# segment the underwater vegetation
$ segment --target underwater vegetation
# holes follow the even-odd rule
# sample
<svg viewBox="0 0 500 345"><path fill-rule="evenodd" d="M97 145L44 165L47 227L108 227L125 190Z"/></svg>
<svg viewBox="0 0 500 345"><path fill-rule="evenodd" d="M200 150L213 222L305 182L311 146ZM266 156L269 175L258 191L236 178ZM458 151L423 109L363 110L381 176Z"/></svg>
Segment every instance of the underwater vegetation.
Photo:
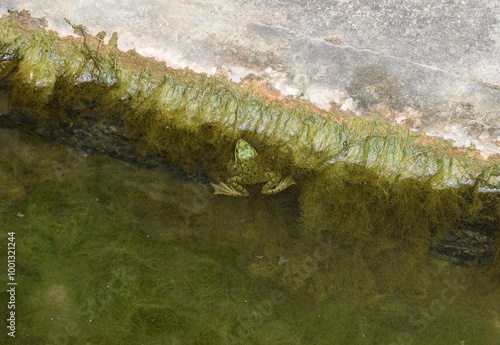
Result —
<svg viewBox="0 0 500 345"><path fill-rule="evenodd" d="M343 241L331 236L312 242L301 231L303 226L297 216L297 204L285 191L272 197L260 195L258 185L254 199L214 196L206 184L183 180L164 172L145 169L100 155L84 154L60 145L49 145L16 129L0 129L0 242L6 243L7 230L16 232L17 256L17 338L28 344L350 344L458 344L465 339L471 343L495 345L500 333L499 285L480 270L461 268L445 260L428 260L400 246L403 239L392 241L376 235L369 241ZM5 331L1 331L0 338L9 342ZM3 294L0 298L3 304L7 297ZM0 316L6 320L4 307Z"/></svg>
<svg viewBox="0 0 500 345"><path fill-rule="evenodd" d="M375 119L369 120L334 111L318 114L310 104L297 100L277 102L256 97L251 91L227 81L168 68L158 62L116 49L116 38L106 46L102 38L88 35L83 27L73 26L82 38L63 38L27 23L26 18L11 14L0 21L0 83L10 96L9 109L24 131L2 129L1 151L2 229L15 229L18 237L20 277L19 332L33 343L130 344L452 344L467 343L494 344L500 335L499 283L500 277L500 168L498 158L482 161L473 149L454 149L449 142L429 138ZM234 147L240 139L271 159L273 171L292 177L297 184L272 196L261 195L262 185L250 178L248 199L213 195L207 183L227 181L226 165L234 156ZM178 175L176 179L160 169L147 170L100 155L83 155L57 144L51 147L27 134L85 128L89 123L109 123L124 139L118 145L105 136L101 144L122 152L125 140L139 160L157 159ZM495 241L484 254L464 261L458 252L443 258L439 250L442 239L457 231L478 233Z"/></svg>

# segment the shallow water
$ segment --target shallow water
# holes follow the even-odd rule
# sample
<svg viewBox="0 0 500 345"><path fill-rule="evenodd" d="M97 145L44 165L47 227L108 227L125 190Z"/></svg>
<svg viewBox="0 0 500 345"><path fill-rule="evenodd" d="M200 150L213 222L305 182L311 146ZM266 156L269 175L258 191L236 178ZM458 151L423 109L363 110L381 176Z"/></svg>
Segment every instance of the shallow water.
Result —
<svg viewBox="0 0 500 345"><path fill-rule="evenodd" d="M301 213L296 187L276 195L264 197L258 193L259 186L250 189L250 198L235 198L212 195L208 184L175 178L165 172L145 170L107 157L76 152L66 147L48 144L15 130L0 129L0 197L3 289L7 286L7 244L10 232L14 232L16 247L15 341L24 344L402 344L497 344L500 337L500 289L498 283L483 277L481 272L456 267L448 262L432 259L414 264L418 273L403 275L394 263L395 248L387 248L387 267L395 266L389 272L408 282L393 290L384 287L384 277L366 272L379 272L369 262L355 261L342 243L331 241L308 242L300 235ZM13 341L7 328L2 326L0 338ZM3 324L9 316L6 309L1 309ZM9 296L3 292L2 305L8 301Z"/></svg>

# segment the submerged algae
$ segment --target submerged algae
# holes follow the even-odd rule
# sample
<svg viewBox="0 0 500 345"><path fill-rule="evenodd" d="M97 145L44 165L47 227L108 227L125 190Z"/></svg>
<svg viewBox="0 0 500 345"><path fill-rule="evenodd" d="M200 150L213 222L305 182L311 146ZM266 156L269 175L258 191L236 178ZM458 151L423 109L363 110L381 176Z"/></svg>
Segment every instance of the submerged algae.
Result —
<svg viewBox="0 0 500 345"><path fill-rule="evenodd" d="M100 142L95 145L109 146L112 155L123 150L123 145L128 145L137 155L167 161L170 167L191 175L207 176L215 182L220 179L236 140L243 137L259 151L268 151L274 158L275 170L294 177L298 184L298 196L301 206L301 226L297 231L304 242L309 244L331 236L335 242L352 243L352 247L344 253L359 253L364 260L395 247L404 253L399 268L407 275L445 233L465 224L473 228L482 223L480 231L492 239L498 235L499 214L490 211L498 207L499 198L496 192L500 186L500 167L497 157L483 162L472 149L455 150L449 142L436 139L430 140L423 135L377 120L370 120L334 112L316 115L308 103L297 101L270 102L254 97L249 91L227 81L196 74L186 70L172 70L150 59L145 59L131 52L123 53L116 50L116 43L109 47L103 44L103 37L89 36L78 26L82 39L60 38L53 33L25 25L14 13L2 20L0 54L6 58L0 63L0 76L11 89L11 107L32 120L39 131L47 133L54 128L62 128L71 136L75 129L84 130L92 123L116 123L105 136L116 127L124 142L114 147L112 140ZM102 136L89 131L87 135L92 141ZM496 255L493 260L492 273L499 267ZM479 191L492 191L492 198ZM391 269L375 274L390 275Z"/></svg>
<svg viewBox="0 0 500 345"><path fill-rule="evenodd" d="M122 173L130 168L110 169L105 159L96 163L86 179L66 178L66 169L53 169L64 183L50 179L42 186L10 181L6 201L8 209L26 201L25 194L39 201L28 206L40 222L23 240L29 243L32 262L24 263L32 276L54 277L38 268L35 257L42 255L45 267L68 254L71 260L63 282L47 287L45 291L66 291L72 267L83 265L88 272L94 262L102 273L85 272L79 282L92 281L87 291L74 286L74 298L82 309L95 310L94 295L107 295L101 281L110 280L129 286L99 312L102 323L89 326L80 315L66 314L85 330L111 341L104 332L116 315L126 315L119 327L134 330L138 338L162 342L219 343L226 333L240 341L264 343L277 328L284 338L318 344L325 341L315 334L329 334L329 342L353 340L391 343L401 330L419 339L431 340L436 328L422 333L406 320L443 290L440 282L448 273L466 281L467 292L481 302L480 292L498 286L500 209L500 167L497 160L481 161L472 149L456 150L447 142L434 140L378 120L369 120L333 112L317 116L303 101L267 102L234 84L185 71L176 71L130 52L122 53L89 35L80 40L58 38L55 34L23 25L13 15L2 19L0 46L0 78L11 90L11 108L33 120L38 131L83 129L90 121L116 123L115 127L137 154L162 160L178 171L217 180L231 156L236 139L245 138L259 151L268 151L275 159L276 170L295 177L299 187L266 199L254 192L248 201L213 199L202 185L195 204L179 202L162 183L141 186ZM444 236L458 228L471 229L498 240L494 250L481 257L472 257L485 267L472 274L447 266L434 275L428 253ZM456 340L451 330L466 340L470 332L454 319L454 312L494 333L480 314L466 315L466 300L443 310L439 328L445 344ZM256 307L267 305L258 295L269 295L277 288L286 299L308 308L310 321L302 325L301 310L285 321L277 315L290 312L293 306L277 302L264 313ZM120 268L125 261L133 263L131 271L115 273L96 260L98 256ZM224 306L221 315L199 315L200 305ZM148 295L130 304L122 303L146 288ZM350 314L345 301L357 306L358 319ZM144 242L143 234L161 238L157 243ZM251 308L242 302L250 294L256 303ZM51 245L59 251L55 259L49 252ZM471 284L475 273L483 285ZM361 319L380 320L367 326ZM360 326L343 330L347 322ZM162 339L162 329L174 335ZM122 275L144 279L127 281ZM324 323L317 323L317 314L325 318ZM45 299L34 297L34 306ZM480 277L488 274L494 278L490 281ZM397 320L393 330L387 322ZM250 317L238 316L243 309ZM484 295L494 300L495 292ZM188 298L194 295L198 305ZM167 236L160 229L170 229ZM42 196L50 190L53 196Z"/></svg>
<svg viewBox="0 0 500 345"><path fill-rule="evenodd" d="M295 200L285 193L269 198L258 194L252 199L220 198L212 195L205 184L176 179L163 172L147 170L102 156L82 154L62 146L51 146L18 131L1 129L0 137L0 208L2 228L16 231L19 300L17 335L27 344L53 343L58 344L303 344L380 344L431 343L435 345L465 342L493 345L500 335L498 298L500 290L479 271L463 269L441 260L407 262L416 268L406 275L398 263L406 248L399 248L399 240L385 240L383 249L377 243L383 236L372 237L373 244L360 240L364 247L355 246L346 232L340 237L315 242L302 235ZM398 277L398 285L389 289L386 283ZM355 236L361 240L364 234L357 232Z"/></svg>

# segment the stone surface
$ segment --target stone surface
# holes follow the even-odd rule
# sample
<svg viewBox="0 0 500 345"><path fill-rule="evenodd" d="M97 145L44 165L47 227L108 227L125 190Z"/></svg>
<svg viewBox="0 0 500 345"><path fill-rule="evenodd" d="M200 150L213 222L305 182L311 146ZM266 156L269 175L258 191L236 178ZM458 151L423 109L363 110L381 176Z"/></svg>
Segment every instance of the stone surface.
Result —
<svg viewBox="0 0 500 345"><path fill-rule="evenodd" d="M131 0L81 1L41 1L7 0L0 3L1 11L27 9L35 16L46 16L48 26L65 35L73 33L64 17L76 24L84 24L92 34L103 31L119 33L118 46L122 49L136 49L139 53L165 61L170 66L179 68L188 67L196 71L211 74L221 72L237 82L251 73L265 78L285 95L306 98L327 109L331 102L340 103L341 108L368 115L377 115L422 131L454 140L458 146L474 144L486 156L500 152L500 19L500 0L465 1L427 0L404 2L392 0L375 2L367 1L260 1L228 0L144 1L139 4Z"/></svg>
<svg viewBox="0 0 500 345"><path fill-rule="evenodd" d="M239 0L229 2L225 0L188 0L184 2L211 13L243 22L256 21L271 26L281 26L298 34L325 40L335 44L349 45L358 49L365 49L387 56L392 56L430 67L439 68L464 77L499 86L500 80L500 2L495 0L463 1L440 1L424 0L408 1L388 0L376 1L356 0L320 1L284 0L280 1L266 0L251 1Z"/></svg>

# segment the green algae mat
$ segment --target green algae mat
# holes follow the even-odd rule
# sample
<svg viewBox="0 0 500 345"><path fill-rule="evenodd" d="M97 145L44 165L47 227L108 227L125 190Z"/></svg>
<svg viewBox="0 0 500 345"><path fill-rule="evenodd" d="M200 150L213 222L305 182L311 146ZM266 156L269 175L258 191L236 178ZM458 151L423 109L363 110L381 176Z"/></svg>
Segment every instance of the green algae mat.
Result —
<svg viewBox="0 0 500 345"><path fill-rule="evenodd" d="M73 26L82 39L62 39L38 28L30 17L12 15L0 21L0 85L4 109L17 116L0 130L0 180L1 295L2 343L32 344L497 344L500 337L500 240L496 240L500 226L500 170L498 159L480 160L473 149L454 150L449 143L429 138L377 120L367 120L333 111L326 114L301 101L271 102L235 84L185 71L171 70L156 62L116 50L116 34L108 45L102 44L103 35L88 36L83 27ZM234 158L235 143L242 137L283 176L292 175L296 183L276 195L261 195L262 184L248 185L249 197L214 196L210 183L228 182L227 163ZM487 251L469 261L463 258L468 249L439 250L441 241L457 234L478 233L476 244L493 242ZM95 146L75 149L59 143L52 133L77 135L92 122L89 143L104 145L105 156ZM122 160L124 151L134 153L138 160ZM95 132L95 123L104 123L108 131ZM459 236L446 245L467 241Z"/></svg>

